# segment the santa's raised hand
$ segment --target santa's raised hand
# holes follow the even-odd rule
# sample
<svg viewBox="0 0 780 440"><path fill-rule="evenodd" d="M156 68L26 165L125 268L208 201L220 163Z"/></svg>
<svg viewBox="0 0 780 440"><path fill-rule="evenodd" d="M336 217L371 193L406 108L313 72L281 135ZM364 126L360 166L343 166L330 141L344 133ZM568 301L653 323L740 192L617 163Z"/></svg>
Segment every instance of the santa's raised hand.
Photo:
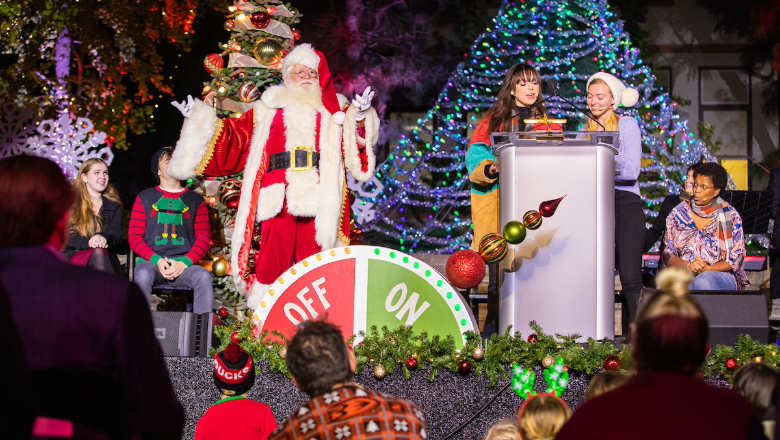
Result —
<svg viewBox="0 0 780 440"><path fill-rule="evenodd" d="M175 107L182 113L185 118L189 117L193 111L194 103L192 96L188 94L187 100L180 103L173 101L171 104Z"/></svg>
<svg viewBox="0 0 780 440"><path fill-rule="evenodd" d="M366 111L371 107L371 102L375 93L369 85L365 90L362 95L356 95L351 104L356 107L356 120L360 121L364 119L366 115Z"/></svg>

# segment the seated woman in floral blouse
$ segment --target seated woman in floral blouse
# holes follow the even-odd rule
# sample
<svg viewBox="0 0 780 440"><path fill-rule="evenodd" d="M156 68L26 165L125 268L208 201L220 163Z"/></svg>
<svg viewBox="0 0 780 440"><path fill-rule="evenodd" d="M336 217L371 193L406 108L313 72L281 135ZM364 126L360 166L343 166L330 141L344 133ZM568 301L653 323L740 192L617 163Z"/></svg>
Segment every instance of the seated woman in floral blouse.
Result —
<svg viewBox="0 0 780 440"><path fill-rule="evenodd" d="M664 260L668 266L684 267L695 275L691 290L742 290L749 284L746 274L742 267L746 252L741 218L735 209L718 196L727 187L728 175L724 168L715 163L704 163L694 170L693 198L676 206L667 218L666 224Z"/></svg>

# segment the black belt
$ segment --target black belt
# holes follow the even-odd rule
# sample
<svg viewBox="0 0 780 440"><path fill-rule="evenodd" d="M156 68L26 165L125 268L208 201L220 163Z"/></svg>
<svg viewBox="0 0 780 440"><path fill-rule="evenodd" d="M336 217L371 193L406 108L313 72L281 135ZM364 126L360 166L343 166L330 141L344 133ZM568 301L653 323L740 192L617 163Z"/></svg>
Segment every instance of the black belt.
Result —
<svg viewBox="0 0 780 440"><path fill-rule="evenodd" d="M311 163L309 163L309 150L305 149L297 149L293 151L294 152L295 166L292 170L299 171L303 171L311 169L318 166L320 154L316 152L311 152ZM287 169L292 167L291 154L290 152L282 152L270 156L269 161L269 166L267 172L270 172L279 169Z"/></svg>
<svg viewBox="0 0 780 440"><path fill-rule="evenodd" d="M637 180L615 180L615 186L622 187L627 187L634 186L637 182Z"/></svg>

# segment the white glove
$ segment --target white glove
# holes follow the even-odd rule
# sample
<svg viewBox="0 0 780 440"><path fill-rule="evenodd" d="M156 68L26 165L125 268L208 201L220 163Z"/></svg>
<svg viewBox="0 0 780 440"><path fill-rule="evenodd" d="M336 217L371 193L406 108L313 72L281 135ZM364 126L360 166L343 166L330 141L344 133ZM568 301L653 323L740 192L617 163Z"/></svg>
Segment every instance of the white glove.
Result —
<svg viewBox="0 0 780 440"><path fill-rule="evenodd" d="M371 107L371 102L374 96L375 92L371 90L370 85L365 90L362 95L356 95L352 103L356 108L356 120L360 121L364 119L366 115L366 111Z"/></svg>
<svg viewBox="0 0 780 440"><path fill-rule="evenodd" d="M192 114L194 103L192 96L188 94L187 100L180 103L175 101L170 103L175 107L182 113L185 118L188 118Z"/></svg>

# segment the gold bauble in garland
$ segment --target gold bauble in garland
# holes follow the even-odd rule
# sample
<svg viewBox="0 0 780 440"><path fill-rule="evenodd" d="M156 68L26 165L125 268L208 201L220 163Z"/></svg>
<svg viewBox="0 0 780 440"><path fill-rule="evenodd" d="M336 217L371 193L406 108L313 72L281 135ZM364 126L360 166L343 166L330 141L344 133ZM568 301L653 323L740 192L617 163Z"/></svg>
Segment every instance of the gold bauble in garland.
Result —
<svg viewBox="0 0 780 440"><path fill-rule="evenodd" d="M283 359L286 359L287 354L287 350L286 347L282 347L279 352L279 356Z"/></svg>
<svg viewBox="0 0 780 440"><path fill-rule="evenodd" d="M219 258L213 262L212 267L212 272L215 276L220 277L227 275L229 268L229 264L225 259Z"/></svg>
<svg viewBox="0 0 780 440"><path fill-rule="evenodd" d="M253 51L254 56L262 65L273 65L278 63L282 59L283 49L282 45L275 39L271 37L263 38L257 42Z"/></svg>
<svg viewBox="0 0 780 440"><path fill-rule="evenodd" d="M542 359L542 364L544 368L547 368L555 363L555 359L551 356L550 357L549 355Z"/></svg>
<svg viewBox="0 0 780 440"><path fill-rule="evenodd" d="M374 370L374 374L377 379L382 379L386 374L387 373L385 368L380 364L381 365L377 365Z"/></svg>
<svg viewBox="0 0 780 440"><path fill-rule="evenodd" d="M472 355L472 356L475 360L479 360L483 358L484 356L484 349L481 347L476 347L473 352Z"/></svg>

